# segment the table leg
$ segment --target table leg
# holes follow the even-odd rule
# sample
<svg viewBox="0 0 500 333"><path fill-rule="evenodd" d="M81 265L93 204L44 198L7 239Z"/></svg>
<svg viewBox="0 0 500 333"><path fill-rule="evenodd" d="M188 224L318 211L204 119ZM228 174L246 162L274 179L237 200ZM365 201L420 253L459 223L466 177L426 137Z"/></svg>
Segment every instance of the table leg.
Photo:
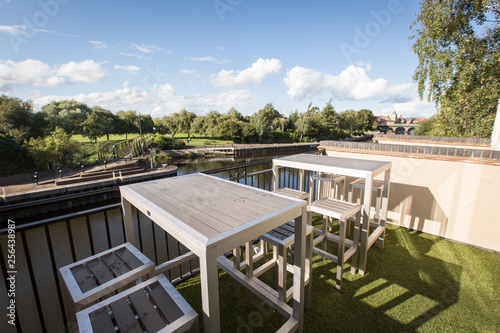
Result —
<svg viewBox="0 0 500 333"><path fill-rule="evenodd" d="M359 268L359 272L361 275L365 275L366 271L367 258L368 244L370 232L370 211L372 191L373 179L371 175L365 179L365 183L364 198L362 210L362 219L361 240L360 255Z"/></svg>
<svg viewBox="0 0 500 333"><path fill-rule="evenodd" d="M378 245L379 248L383 248L384 244L385 236L385 227L387 218L388 204L389 197L390 175L390 169L385 171L384 180L384 187L382 195L382 199L380 217L380 225L384 227L384 231L383 232L380 236L379 238Z"/></svg>
<svg viewBox="0 0 500 333"><path fill-rule="evenodd" d="M301 171L300 169L299 186L300 191L304 191L305 187L305 171L303 168Z"/></svg>
<svg viewBox="0 0 500 333"><path fill-rule="evenodd" d="M272 174L273 180L273 191L274 191L278 190L279 186L279 172L278 167L273 161L273 176Z"/></svg>
<svg viewBox="0 0 500 333"><path fill-rule="evenodd" d="M133 214L134 209L132 206L126 199L122 198L123 217L125 230L125 237L126 241L131 243L133 246L137 248L137 244L134 230L133 219L134 221Z"/></svg>
<svg viewBox="0 0 500 333"><path fill-rule="evenodd" d="M298 333L303 331L304 312L305 300L304 298L305 294L304 288L305 266L305 251L306 249L305 232L307 220L307 207L305 206L302 210L302 215L295 219L295 241L294 250L295 248L294 263L293 288L293 307L292 316L299 321L299 326Z"/></svg>
<svg viewBox="0 0 500 333"><path fill-rule="evenodd" d="M217 252L217 248L212 248L200 256L200 268L201 288L202 298L203 318L204 332L220 332L220 319L219 298L218 275Z"/></svg>

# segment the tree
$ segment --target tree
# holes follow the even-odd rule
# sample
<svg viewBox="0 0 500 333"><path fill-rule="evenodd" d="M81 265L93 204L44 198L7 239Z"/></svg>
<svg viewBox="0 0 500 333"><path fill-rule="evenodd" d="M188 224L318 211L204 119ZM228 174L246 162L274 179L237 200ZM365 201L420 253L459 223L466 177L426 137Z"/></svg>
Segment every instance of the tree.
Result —
<svg viewBox="0 0 500 333"><path fill-rule="evenodd" d="M177 127L179 131L183 133L187 133L188 138L190 137L190 133L192 124L194 119L196 118L196 114L188 111L184 109L182 109L179 113L175 113L174 115L174 119L176 120Z"/></svg>
<svg viewBox="0 0 500 333"><path fill-rule="evenodd" d="M365 109L361 109L363 110L358 111L357 117L357 121L358 129L363 132L372 131L374 130L375 118L375 117L372 111Z"/></svg>
<svg viewBox="0 0 500 333"><path fill-rule="evenodd" d="M34 115L32 109L32 105L31 101L23 101L17 98L0 95L0 134L4 134L15 138L18 143L29 140L32 135L32 127L34 124L33 119Z"/></svg>
<svg viewBox="0 0 500 333"><path fill-rule="evenodd" d="M119 110L116 115L117 117L118 129L119 127L118 133L127 135L126 136L126 141L128 138L128 133L137 133L139 132L138 128L136 124L138 120L137 112L135 111L125 111Z"/></svg>
<svg viewBox="0 0 500 333"><path fill-rule="evenodd" d="M151 116L152 115L147 114L145 115L139 115L137 125L138 128L139 126L139 119L140 121L140 131L143 133L153 133L154 131L154 122Z"/></svg>
<svg viewBox="0 0 500 333"><path fill-rule="evenodd" d="M223 121L224 117L217 111L211 111L203 118L205 119L203 123L203 131L204 133L213 137L218 135L217 129L219 124Z"/></svg>
<svg viewBox="0 0 500 333"><path fill-rule="evenodd" d="M109 134L112 134L114 132L115 124L115 116L111 112L100 107L94 107L92 112L84 122L83 121L82 128L84 133L89 139L97 141L97 138L106 135L109 142Z"/></svg>
<svg viewBox="0 0 500 333"><path fill-rule="evenodd" d="M238 122L233 119L230 119L223 122L219 125L218 131L221 138L225 140L230 140L234 141L239 142L242 140L242 131L241 122Z"/></svg>
<svg viewBox="0 0 500 333"><path fill-rule="evenodd" d="M54 101L42 107L42 111L47 119L49 128L52 132L57 127L61 127L66 133L73 134L78 134L82 133L82 127L83 123L92 112L92 109L87 106L86 104L78 102L74 100L64 100L62 101Z"/></svg>
<svg viewBox="0 0 500 333"><path fill-rule="evenodd" d="M434 100L439 111L438 117L447 135L490 136L500 94L500 2L496 0L477 0L473 1L457 0L422 0L419 14L411 27L416 34L410 38L415 40L413 49L420 60L412 78L418 83L419 94L422 99L426 90L428 90L428 100Z"/></svg>
<svg viewBox="0 0 500 333"><path fill-rule="evenodd" d="M283 117L274 107L272 103L268 103L264 108L260 110L254 115L253 119L255 126L256 131L259 139L259 144L264 136L264 134L269 134L272 129L273 121L277 118Z"/></svg>
<svg viewBox="0 0 500 333"><path fill-rule="evenodd" d="M43 138L31 139L29 143L29 149L32 159L38 168L46 169L55 168L56 165L62 166L71 164L73 157L78 151L79 147L78 144L71 140L71 135L66 133L62 128L57 128L47 136Z"/></svg>
<svg viewBox="0 0 500 333"><path fill-rule="evenodd" d="M26 172L30 169L32 162L29 157L26 145L22 145L17 142L14 138L6 136L0 134L0 176L4 176Z"/></svg>

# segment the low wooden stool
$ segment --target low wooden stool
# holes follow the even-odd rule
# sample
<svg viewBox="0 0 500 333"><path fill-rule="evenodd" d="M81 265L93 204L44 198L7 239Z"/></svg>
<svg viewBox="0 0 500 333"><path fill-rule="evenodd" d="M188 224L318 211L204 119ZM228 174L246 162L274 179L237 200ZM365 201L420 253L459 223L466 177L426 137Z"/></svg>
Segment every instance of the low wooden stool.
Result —
<svg viewBox="0 0 500 333"><path fill-rule="evenodd" d="M143 333L145 328L148 333L157 332L184 332L188 331L199 332L198 315L163 274L159 275L85 309L77 313L78 325L81 333L90 332L105 332L114 333L117 329L121 332L134 332Z"/></svg>
<svg viewBox="0 0 500 333"><path fill-rule="evenodd" d="M60 274L65 286L65 301L69 316L74 319L74 314L102 298L134 282L138 279L148 275L154 271L155 267L154 263L142 253L129 243L126 243L87 258L60 268L59 269Z"/></svg>
<svg viewBox="0 0 500 333"><path fill-rule="evenodd" d="M343 264L352 257L351 266L351 274L356 274L357 268L357 261L359 242L361 206L343 201L329 198L324 198L315 201L308 205L308 211L317 213L323 216L323 225L322 230L314 228L314 233L318 235L313 241L313 252L337 264L336 281L336 289L340 290L342 282ZM347 219L354 216L356 225L354 235L352 240L346 239L346 229ZM327 231L328 218L334 218L339 220L340 224L340 228L338 236ZM338 256L333 255L327 251L327 241L331 241L338 244ZM319 243L323 243L323 249L316 247ZM347 251L344 250L347 246Z"/></svg>

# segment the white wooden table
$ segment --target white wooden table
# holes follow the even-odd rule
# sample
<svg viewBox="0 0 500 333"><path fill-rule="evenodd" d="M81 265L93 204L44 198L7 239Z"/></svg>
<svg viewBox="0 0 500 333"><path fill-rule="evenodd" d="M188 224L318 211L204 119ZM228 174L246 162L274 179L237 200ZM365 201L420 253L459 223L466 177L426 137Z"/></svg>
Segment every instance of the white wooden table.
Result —
<svg viewBox="0 0 500 333"><path fill-rule="evenodd" d="M358 159L344 158L329 156L302 154L299 154L280 158L273 159L273 185L275 189L278 188L279 175L278 170L279 167L287 167L302 170L300 182L300 190L304 191L304 178L305 170L335 174L365 179L365 185L362 216L362 221L369 221L370 213L370 206L372 198L372 186L373 178L380 174L384 173L384 189L382 195L382 199L380 225L370 234L370 223L363 223L361 234L361 239L359 271L363 276L366 272L367 254L368 249L379 239L378 247L382 248L385 234L385 225L387 214L390 178L391 162Z"/></svg>
<svg viewBox="0 0 500 333"><path fill-rule="evenodd" d="M304 275L305 231L307 208L305 201L289 198L266 191L202 174L188 175L157 180L120 187L127 240L133 244L137 243L132 221L135 208L139 210L198 256L200 260L200 269L204 328L205 332L220 332L218 272L218 257L239 246L279 226L292 219L296 219L295 260L293 294L293 309L287 312L291 317L282 328L302 331L304 307Z"/></svg>

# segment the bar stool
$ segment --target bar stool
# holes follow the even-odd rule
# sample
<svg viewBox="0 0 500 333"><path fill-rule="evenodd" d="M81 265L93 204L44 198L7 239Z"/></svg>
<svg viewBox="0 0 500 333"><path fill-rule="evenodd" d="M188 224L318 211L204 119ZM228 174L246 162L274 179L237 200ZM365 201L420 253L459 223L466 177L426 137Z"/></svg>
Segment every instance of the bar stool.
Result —
<svg viewBox="0 0 500 333"><path fill-rule="evenodd" d="M317 181L316 195L316 199L328 197L335 199L344 200L344 190L345 186L346 178L345 176L330 174L322 173L320 174L311 176L310 179L311 182Z"/></svg>
<svg viewBox="0 0 500 333"><path fill-rule="evenodd" d="M123 288L133 286L138 279L145 278L149 276L158 274L195 257L191 251L172 260L155 267L154 263L130 243L125 243L116 247L99 253L63 267L59 268L60 275L64 285L64 294L65 302L68 314L71 319L75 319L76 313L86 308L99 301L99 299L106 297L118 291Z"/></svg>
<svg viewBox="0 0 500 333"><path fill-rule="evenodd" d="M153 262L128 242L113 248L60 268L59 271L66 287L67 306L72 306L75 313L81 310L101 298L121 288L133 283L138 279L148 275L154 271L155 266Z"/></svg>
<svg viewBox="0 0 500 333"><path fill-rule="evenodd" d="M312 201L308 206L308 212L313 212L323 216L323 225L321 230L314 227L314 232L317 236L313 241L313 253L316 254L337 264L336 281L336 289L341 291L343 268L344 263L351 259L351 274L356 274L357 268L357 260L359 244L361 205L351 203L327 197ZM339 235L333 234L327 231L328 218L339 219ZM347 220L354 216L355 226L355 231L352 240L346 238L346 230ZM338 246L338 251L337 256L327 251L327 241L335 242ZM316 246L322 242L323 249ZM314 185L311 180L311 192Z"/></svg>
<svg viewBox="0 0 500 333"><path fill-rule="evenodd" d="M374 217L373 220L370 216L370 224L372 227L376 227L380 225L382 196L384 188L384 181L378 180L373 180L372 192L376 192L375 197ZM362 201L363 196L365 187L365 179L361 178L352 181L349 185L348 198L348 202L354 203L354 195L356 190L359 190L359 194L356 201L359 204L363 204ZM348 236L350 233L350 221L348 221L347 234Z"/></svg>
<svg viewBox="0 0 500 333"><path fill-rule="evenodd" d="M198 315L163 274L159 275L98 303L77 313L77 319L80 332L105 332L114 333L117 327L120 332L143 332L143 327L149 332L185 332L190 330L195 332L199 331Z"/></svg>

